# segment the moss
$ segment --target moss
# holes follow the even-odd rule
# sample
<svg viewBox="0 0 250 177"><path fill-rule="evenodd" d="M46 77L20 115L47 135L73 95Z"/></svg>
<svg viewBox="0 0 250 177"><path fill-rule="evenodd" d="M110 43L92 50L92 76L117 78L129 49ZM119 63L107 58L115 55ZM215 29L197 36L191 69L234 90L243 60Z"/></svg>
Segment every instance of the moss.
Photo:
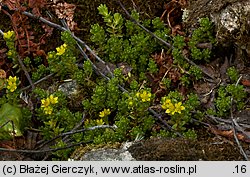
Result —
<svg viewBox="0 0 250 177"><path fill-rule="evenodd" d="M143 161L193 161L203 160L207 161L236 160L243 160L242 156L237 148L237 145L234 145L227 142L220 144L217 143L222 141L208 134L207 130L201 128L199 131L198 140L191 140L180 138L171 139L167 138L154 138L137 142L128 148L128 150L136 160ZM246 143L242 146L247 147Z"/></svg>

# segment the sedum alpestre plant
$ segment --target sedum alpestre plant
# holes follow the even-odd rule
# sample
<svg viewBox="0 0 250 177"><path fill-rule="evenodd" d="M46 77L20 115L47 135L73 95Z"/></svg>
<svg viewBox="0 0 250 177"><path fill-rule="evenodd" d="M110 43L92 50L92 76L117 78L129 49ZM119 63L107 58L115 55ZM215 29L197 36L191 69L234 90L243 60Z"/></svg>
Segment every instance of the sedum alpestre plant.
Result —
<svg viewBox="0 0 250 177"><path fill-rule="evenodd" d="M202 73L200 69L187 63L187 62L184 57L189 57L191 60L200 62L203 61L207 62L210 58L212 54L212 48L216 43L215 36L214 38L213 31L213 25L211 21L210 22L208 18L201 18L199 21L199 27L193 31L191 36L188 40L184 36L176 35L173 39L173 47L172 54L174 59L174 63L179 64L183 69L187 71L190 76L196 80L198 80L202 78ZM186 78L183 78L184 84L187 84L188 82ZM184 54L183 52L185 48L186 52L184 52L189 54Z"/></svg>
<svg viewBox="0 0 250 177"><path fill-rule="evenodd" d="M193 113L195 110L197 116L202 115L199 111L199 101L197 95L189 93L186 97L177 91L172 91L172 80L166 77L162 81L165 86L169 89L163 96L157 97L151 90L149 81L145 73L153 75L158 73L158 66L151 55L155 52L161 51L165 47L157 42L154 38L132 22L123 18L121 14L117 13L112 14L105 5L100 5L98 8L99 13L103 18L105 25L95 24L91 26L91 40L97 54L105 61L113 64L117 66L121 63L126 63L133 69L127 74L122 73L124 68L117 68L113 70L113 75L108 81L93 72L91 61L84 61L82 66L77 65L77 58L78 54L75 41L68 32L62 32L61 37L63 43L47 54L48 67L44 65L40 58L37 58L33 61L27 57L23 61L35 81L50 73L55 73L55 79L72 79L76 81L80 91L76 96L82 103L82 107L76 110L71 109L68 96L57 89L46 89L38 87L31 92L36 98L37 102L34 109L34 116L40 124L38 128L42 133L44 139L48 140L63 133L71 131L82 119L82 113L86 114L86 118L83 125L86 130L83 134L74 134L71 139L72 143L84 141L99 144L113 142L119 142L153 136L175 136L174 133L163 130L158 130L156 127L161 123L147 110L155 106L164 116L164 120L172 127L175 132L178 132L189 138L195 138L196 135L193 129L188 128L192 121ZM190 85L189 74L197 80L202 77L200 69L188 64L183 57L182 53L184 49L189 50L193 60L208 60L211 51L196 48L198 43L210 42L214 44L212 40L211 33L205 30L211 31L211 24L206 20L201 20L200 27L193 34L189 42L182 36L177 35L171 38L170 31L158 17L152 20L141 20L138 13L132 10L132 16L155 34L173 45L173 49L168 49L174 58L173 67L179 67L186 71L182 76L181 81L184 85ZM18 94L15 94L18 84L18 79L14 76L8 79L6 87L8 91L5 98L1 99L1 106L8 102L17 100ZM9 49L8 56L13 60L13 64L17 64L17 53L14 46L14 34L11 32L5 34L4 38ZM54 154L66 160L70 151L59 151ZM63 147L67 144L59 137L53 147ZM103 125L110 125L114 128L105 128L87 129L93 127L100 127ZM227 92L231 94L236 94L233 88L228 88ZM128 91L121 91L120 86L124 87ZM36 63L37 67L33 67L31 63ZM199 35L204 37L199 38Z"/></svg>
<svg viewBox="0 0 250 177"><path fill-rule="evenodd" d="M213 33L213 26L211 21L210 21L207 16L206 18L201 18L199 19L199 23L200 27L199 27L193 31L192 36L190 39L190 41L188 43L189 49L190 47L191 55L192 59L197 60L203 60L208 61L208 60L211 56L211 47L208 46L203 48L198 48L198 44L203 44L205 43L211 45L215 45L216 41L214 36Z"/></svg>
<svg viewBox="0 0 250 177"><path fill-rule="evenodd" d="M92 41L98 53L105 61L117 64L121 62L127 63L133 68L132 73L133 77L129 79L130 88L127 86L128 92L123 92L119 90L117 83L126 86L128 83L120 73L120 83L117 76L116 76L106 83L106 81L102 81L97 84L91 96L87 99L83 100L83 106L88 111L91 116L96 117L96 120L89 121L88 124L99 123L110 124L114 123L118 128L115 130L109 130L102 135L95 134L89 137L99 139L94 142L106 141L119 141L127 139L133 139L137 137L149 136L155 134L152 129L155 123L155 119L149 114L148 109L155 101L155 96L147 87L147 79L144 72L157 73L158 67L155 62L150 56L154 52L163 48L156 40L132 22L124 19L119 13L112 14L104 4L98 7L99 14L103 17L106 27L99 24L92 25L90 32ZM132 17L154 32L156 35L173 44L172 54L174 58L174 65L182 67L190 75L198 81L202 77L202 73L199 68L189 65L184 58L182 51L189 48L194 48L199 42L214 42L212 36L212 26L208 19L201 19L199 28L194 33L190 43L187 43L184 37L178 35L170 38L170 30L168 30L158 17L152 20L140 20L139 15L136 11L132 11ZM173 129L184 134L186 137L195 137L194 131L186 128L188 124L192 122L192 111L196 110L199 106L199 101L197 95L191 94L186 97L177 92L170 92L168 95L162 98L161 105L162 109L168 114L169 120L169 124L172 125ZM201 50L201 58L206 60L211 53L206 50ZM183 75L182 80L183 84L188 85L190 82L188 75ZM163 83L169 88L171 88L171 80L164 78ZM143 80L146 82L145 86L140 87L138 82ZM198 40L198 35L202 35L202 40ZM107 116L97 118L98 114ZM202 115L198 110L196 115ZM209 32L203 34L207 29ZM115 72L119 73L116 69ZM195 57L195 54L191 56Z"/></svg>
<svg viewBox="0 0 250 177"><path fill-rule="evenodd" d="M85 136L86 140L94 139L94 143L102 143L109 142L124 141L128 139L134 139L138 136L144 136L146 132L150 130L154 123L153 117L149 114L147 110L154 97L151 93L149 89L142 89L138 91L135 91L139 89L133 81L133 85L134 91L128 92L123 92L118 88L119 80L122 76L120 68L114 71L114 77L107 82L101 80L94 90L92 96L88 99L83 100L83 105L85 110L90 114L92 118L86 122L86 128L92 126L102 124L110 125L115 124L117 128L114 130L108 129L102 130L98 130L87 132Z"/></svg>
<svg viewBox="0 0 250 177"><path fill-rule="evenodd" d="M61 38L63 41L65 43L55 49L57 50L56 51L52 51L48 53L48 58L49 70L53 73L55 73L62 78L65 78L65 76L73 77L74 73L78 71L78 68L76 64L76 59L77 51L75 50L76 44L75 40L73 40L69 32L63 32Z"/></svg>
<svg viewBox="0 0 250 177"><path fill-rule="evenodd" d="M196 111L200 104L199 100L197 95L193 94L189 94L186 99L179 92L175 91L171 91L167 96L161 98L161 108L166 111L164 112L170 116L169 123L175 131L182 132L185 134L188 131L190 134L190 130L186 130L186 125L188 125L192 120L192 111ZM192 135L195 135L194 131Z"/></svg>
<svg viewBox="0 0 250 177"><path fill-rule="evenodd" d="M244 87L241 85L229 84L226 86L220 86L220 88L218 90L218 96L215 101L215 104L218 111L218 112L215 113L219 116L228 116L230 112L230 108L234 110L236 108L232 108L232 106L237 108L239 110L243 109L244 105L245 105L244 101L247 95L245 91L244 92ZM232 105L231 103L231 99L233 99Z"/></svg>
<svg viewBox="0 0 250 177"><path fill-rule="evenodd" d="M25 127L30 124L31 114L27 108L21 106L20 94L20 90L19 86L21 82L17 76L18 75L11 76L10 74L7 78L7 73L2 69L0 69L1 75L0 81L1 83L0 91L2 92L0 99L0 139L10 139L16 136L22 136L24 131ZM8 48L7 57L12 61L14 69L17 67L18 59L18 54L15 47L15 35L14 31L9 31L2 34Z"/></svg>
<svg viewBox="0 0 250 177"><path fill-rule="evenodd" d="M91 40L97 48L98 53L105 61L115 63L125 62L129 64L133 69L133 73L139 76L141 71L143 74L147 69L153 73L156 69L156 65L154 61L150 56L153 52L160 48L158 47L160 46L155 39L132 22L128 20L124 20L120 13L115 13L113 16L108 10L107 5L100 5L98 8L99 13L103 18L106 25L103 27L98 24L92 25L90 30L91 36ZM163 23L158 17L153 20L148 20L142 21L143 24L153 30L153 32L167 40L167 36L170 31ZM136 11L132 11L132 15L136 20L140 21L139 15Z"/></svg>
<svg viewBox="0 0 250 177"><path fill-rule="evenodd" d="M209 114L216 115L222 117L227 117L229 116L231 111L230 110L234 111L237 110L241 110L244 108L247 95L248 94L244 91L244 87L237 82L239 78L239 74L235 67L229 67L227 71L227 75L228 75L230 79L232 84L222 85L218 88L217 95L215 102L216 110L209 109L207 112Z"/></svg>

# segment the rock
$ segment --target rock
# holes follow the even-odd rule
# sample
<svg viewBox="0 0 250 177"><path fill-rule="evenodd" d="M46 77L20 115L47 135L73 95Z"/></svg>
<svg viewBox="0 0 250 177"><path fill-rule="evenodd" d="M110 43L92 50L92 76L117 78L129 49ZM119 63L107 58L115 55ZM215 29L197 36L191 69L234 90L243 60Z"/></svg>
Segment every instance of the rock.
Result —
<svg viewBox="0 0 250 177"><path fill-rule="evenodd" d="M215 23L216 38L220 46L226 47L231 46L241 50L239 51L235 50L240 53L237 57L250 58L250 0L190 0L188 6L186 10L189 12L186 21L185 25L191 32L197 25L199 18L204 17L209 17Z"/></svg>
<svg viewBox="0 0 250 177"><path fill-rule="evenodd" d="M63 83L64 84L59 85L58 90L63 92L65 95L70 96L75 95L79 92L78 90L78 86L75 80L71 80L71 81Z"/></svg>
<svg viewBox="0 0 250 177"><path fill-rule="evenodd" d="M123 143L120 148L116 148L106 147L101 148L93 149L84 153L85 154L80 155L78 154L81 154L81 149L77 149L73 154L71 158L74 160L87 161L133 161L135 160L127 149L132 143L130 142L125 142L127 143Z"/></svg>
<svg viewBox="0 0 250 177"><path fill-rule="evenodd" d="M236 45L247 52L250 57L250 4L250 0L246 0L248 1L240 2L236 2L230 5L228 5L224 8L217 12L212 13L211 16L213 20L215 23L217 29L216 32L216 37L219 43L221 44L225 44L226 45L232 43L236 44Z"/></svg>
<svg viewBox="0 0 250 177"><path fill-rule="evenodd" d="M183 138L158 138L156 137L148 139L135 141L133 142L128 142L117 145L110 145L110 144L103 146L99 147L91 146L87 146L76 149L72 155L70 160L91 161L191 161L196 161L200 160L204 161L217 160L243 160L243 156L241 155L237 146L231 142L222 138L218 137L211 137L205 132L198 132L201 134L205 133L196 140L192 140ZM248 145L244 144L244 149L249 149Z"/></svg>

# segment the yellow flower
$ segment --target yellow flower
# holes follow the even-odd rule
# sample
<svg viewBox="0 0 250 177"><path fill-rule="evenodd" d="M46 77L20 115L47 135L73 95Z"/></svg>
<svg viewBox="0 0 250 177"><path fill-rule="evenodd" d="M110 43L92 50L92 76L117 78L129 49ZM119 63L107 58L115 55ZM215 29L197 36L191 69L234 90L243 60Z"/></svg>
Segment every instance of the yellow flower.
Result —
<svg viewBox="0 0 250 177"><path fill-rule="evenodd" d="M153 95L149 92L144 90L142 93L138 93L140 92L136 93L136 96L139 98L141 98L142 102L146 102L151 100L151 96Z"/></svg>
<svg viewBox="0 0 250 177"><path fill-rule="evenodd" d="M49 105L58 103L58 97L53 97L55 96L51 95L50 96L41 100L42 105L41 106L43 109L45 114L52 114L53 108Z"/></svg>
<svg viewBox="0 0 250 177"><path fill-rule="evenodd" d="M52 114L52 110L53 111L52 107L48 106L49 107L44 107L44 113L47 114Z"/></svg>
<svg viewBox="0 0 250 177"><path fill-rule="evenodd" d="M50 99L48 98L44 99L41 100L42 106L40 107L44 107L44 109L48 107L49 107L50 103Z"/></svg>
<svg viewBox="0 0 250 177"><path fill-rule="evenodd" d="M10 57L14 54L13 53L10 49L7 53L7 56Z"/></svg>
<svg viewBox="0 0 250 177"><path fill-rule="evenodd" d="M5 33L3 33L4 40L5 39L9 39L14 35L14 31L9 31Z"/></svg>
<svg viewBox="0 0 250 177"><path fill-rule="evenodd" d="M17 77L15 76L16 77L9 76L8 80L7 78L7 84L8 82L7 88L10 92L14 92L17 88Z"/></svg>
<svg viewBox="0 0 250 177"><path fill-rule="evenodd" d="M58 103L58 97L53 97L55 96L51 95L49 96L49 100L51 104L55 104Z"/></svg>
<svg viewBox="0 0 250 177"><path fill-rule="evenodd" d="M17 88L18 87L14 84L10 85L8 85L7 88L10 92L14 92Z"/></svg>
<svg viewBox="0 0 250 177"><path fill-rule="evenodd" d="M107 116L111 113L110 109L105 109L99 113L99 117L102 117L100 118Z"/></svg>
<svg viewBox="0 0 250 177"><path fill-rule="evenodd" d="M163 110L164 109L168 109L170 103L171 104L172 104L170 99L165 99L162 105Z"/></svg>
<svg viewBox="0 0 250 177"><path fill-rule="evenodd" d="M65 44L61 45L61 46L56 48L57 52L56 56L57 55L63 55L64 54L66 50L67 44Z"/></svg>
<svg viewBox="0 0 250 177"><path fill-rule="evenodd" d="M169 103L168 107L165 112L169 114L170 114L174 115L175 113L175 108L173 104L171 103Z"/></svg>
<svg viewBox="0 0 250 177"><path fill-rule="evenodd" d="M151 97L151 93L147 92L148 91L143 91L140 95L140 96L142 100L142 102L145 102L150 101Z"/></svg>
<svg viewBox="0 0 250 177"><path fill-rule="evenodd" d="M96 120L97 125L103 125L104 124L103 119L100 119Z"/></svg>
<svg viewBox="0 0 250 177"><path fill-rule="evenodd" d="M16 75L15 77L9 76L8 80L6 81L9 83L16 83L17 79Z"/></svg>
<svg viewBox="0 0 250 177"><path fill-rule="evenodd" d="M184 108L186 107L182 106L182 102L180 102L173 104L170 99L164 98L162 99L164 99L161 107L167 111L164 111L168 114L174 115L176 112L180 114L182 110L186 109Z"/></svg>
<svg viewBox="0 0 250 177"><path fill-rule="evenodd" d="M175 104L175 112L178 112L180 114L182 110L185 110L185 107L181 105L183 104L180 102L179 102Z"/></svg>

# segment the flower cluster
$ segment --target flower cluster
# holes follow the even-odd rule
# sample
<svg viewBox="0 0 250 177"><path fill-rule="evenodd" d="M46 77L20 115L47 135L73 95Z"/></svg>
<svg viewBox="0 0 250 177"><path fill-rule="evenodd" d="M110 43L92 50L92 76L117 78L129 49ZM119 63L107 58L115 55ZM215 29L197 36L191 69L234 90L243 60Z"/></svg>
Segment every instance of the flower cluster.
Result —
<svg viewBox="0 0 250 177"><path fill-rule="evenodd" d="M45 114L52 114L53 109L51 105L58 103L58 97L53 97L55 96L51 95L45 99L42 99L41 101L42 105L41 106L43 109Z"/></svg>
<svg viewBox="0 0 250 177"><path fill-rule="evenodd" d="M65 53L67 46L68 45L64 43L64 44L56 48L57 52L56 56L57 55L63 55Z"/></svg>
<svg viewBox="0 0 250 177"><path fill-rule="evenodd" d="M148 91L144 90L144 91L136 93L136 96L141 99L142 102L149 102L151 100L152 94Z"/></svg>
<svg viewBox="0 0 250 177"><path fill-rule="evenodd" d="M182 102L180 102L173 104L170 99L165 98L163 101L162 108L166 110L165 112L169 114L174 115L176 112L180 114L182 110L186 109L184 108L186 107L182 106Z"/></svg>
<svg viewBox="0 0 250 177"><path fill-rule="evenodd" d="M7 83L7 88L10 92L14 92L17 88L17 77L15 76L16 77L9 76L9 78L7 80L8 85Z"/></svg>
<svg viewBox="0 0 250 177"><path fill-rule="evenodd" d="M111 112L110 109L105 109L99 113L99 117L103 118L104 117L108 116Z"/></svg>
<svg viewBox="0 0 250 177"><path fill-rule="evenodd" d="M4 40L5 39L11 39L12 37L13 35L14 37L14 31L9 31L5 33L3 33Z"/></svg>

